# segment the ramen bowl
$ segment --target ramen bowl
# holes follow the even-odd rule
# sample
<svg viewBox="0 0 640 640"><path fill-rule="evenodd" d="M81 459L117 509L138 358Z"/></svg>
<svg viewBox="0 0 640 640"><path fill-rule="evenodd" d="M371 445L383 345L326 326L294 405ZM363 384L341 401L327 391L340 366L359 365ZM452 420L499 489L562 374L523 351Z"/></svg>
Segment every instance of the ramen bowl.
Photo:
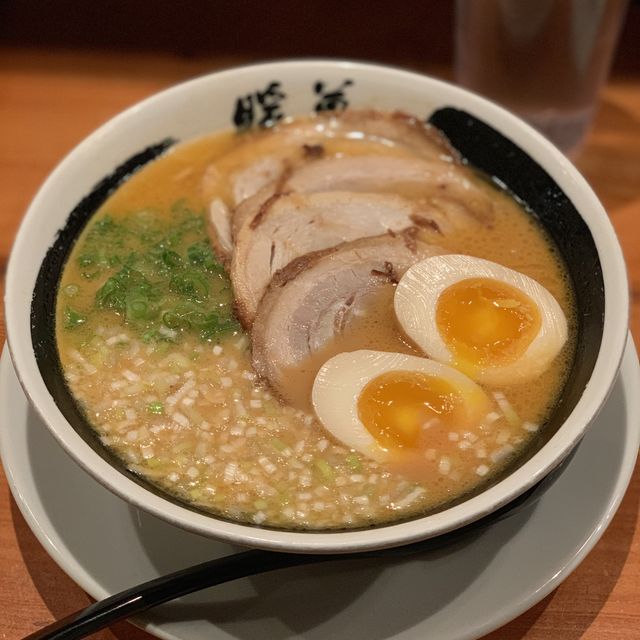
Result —
<svg viewBox="0 0 640 640"><path fill-rule="evenodd" d="M124 500L175 525L206 536L253 547L310 553L341 553L393 547L446 534L484 518L504 507L549 475L572 452L605 402L619 369L628 329L628 290L623 256L608 217L588 184L560 151L525 123L493 103L451 84L398 69L343 61L307 60L262 64L237 68L194 79L147 99L112 119L75 148L50 175L32 202L17 235L8 268L5 304L8 339L12 360L28 399L63 449L93 477ZM169 495L131 471L101 443L71 395L63 377L55 341L55 303L61 272L77 237L98 207L137 170L163 153L172 144L231 127L242 129L271 125L280 118L348 107L387 111L402 110L427 121L442 132L468 163L494 179L536 216L560 251L575 289L577 334L575 359L559 401L532 448L493 483L442 510L392 523L342 530L289 530L215 517Z"/></svg>

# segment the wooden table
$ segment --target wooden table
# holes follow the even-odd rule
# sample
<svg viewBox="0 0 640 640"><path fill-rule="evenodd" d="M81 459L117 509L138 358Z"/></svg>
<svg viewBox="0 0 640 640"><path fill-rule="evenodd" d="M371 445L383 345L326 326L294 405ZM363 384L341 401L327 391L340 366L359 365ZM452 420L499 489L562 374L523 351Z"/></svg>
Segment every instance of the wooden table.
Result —
<svg viewBox="0 0 640 640"><path fill-rule="evenodd" d="M127 106L177 81L247 60L226 58L185 60L159 56L35 52L0 49L0 291L4 290L4 275L12 241L26 206L43 180L64 155L97 126ZM640 638L640 471L637 467L630 488L608 531L583 563L563 584L537 606L487 638L491 640L540 639L628 640ZM633 296L632 329L636 337L640 336L640 77L612 79L605 89L594 128L577 163L605 205L618 232L627 258ZM4 476L0 474L0 639L14 640L87 604L91 601L50 559L30 531L11 496ZM150 636L125 622L95 636L102 639L141 640ZM4 343L5 333L3 319L0 323L0 345Z"/></svg>

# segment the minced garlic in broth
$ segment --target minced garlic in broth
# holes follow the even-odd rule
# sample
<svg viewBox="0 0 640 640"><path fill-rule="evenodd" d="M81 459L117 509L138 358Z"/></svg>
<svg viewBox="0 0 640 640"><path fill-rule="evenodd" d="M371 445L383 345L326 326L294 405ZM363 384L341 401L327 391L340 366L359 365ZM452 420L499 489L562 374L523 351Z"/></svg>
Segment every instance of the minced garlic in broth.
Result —
<svg viewBox="0 0 640 640"><path fill-rule="evenodd" d="M419 472L387 468L341 445L329 436L311 413L283 405L256 377L251 367L250 338L234 324L212 336L166 331L161 336L143 336L110 309L92 310L97 292L111 273L108 269L93 279L84 278L78 261L84 239L96 223L108 216L116 223L136 215L150 215L170 226L178 209L183 215L203 217L210 198L217 195L229 201L230 193L211 191L210 164L236 146L236 136L226 132L179 145L132 177L107 200L77 242L61 279L57 311L57 339L61 362L70 389L102 439L134 471L182 499L226 518L279 527L311 529L352 527L387 522L437 508L487 480L527 446L557 398L573 355L573 340L540 379L532 383L497 390L495 409L476 430L448 433L434 441ZM511 199L487 184L497 202L495 224L483 234L458 232L441 242L446 249L489 259L534 277L554 294L572 325L574 315L571 290L560 260L539 228ZM416 349L401 335L389 303L351 329L337 350L367 347L373 325L380 349L416 353ZM325 152L347 154L368 152L402 153L384 144L332 140ZM220 308L228 311L232 298L224 275L211 271L210 296L218 296ZM241 164L251 153L249 144L233 157ZM196 232L206 239L205 227L190 227L189 243Z"/></svg>

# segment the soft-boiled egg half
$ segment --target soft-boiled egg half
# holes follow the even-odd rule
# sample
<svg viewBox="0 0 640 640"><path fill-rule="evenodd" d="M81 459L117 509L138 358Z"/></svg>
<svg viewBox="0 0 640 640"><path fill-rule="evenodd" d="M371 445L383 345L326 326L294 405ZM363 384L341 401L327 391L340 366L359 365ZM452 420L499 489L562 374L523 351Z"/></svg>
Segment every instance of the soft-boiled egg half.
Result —
<svg viewBox="0 0 640 640"><path fill-rule="evenodd" d="M567 340L567 322L561 307L549 291L530 277L495 263L470 256L454 254L432 257L415 264L404 275L397 286L394 298L395 313L403 330L429 357L454 366L481 383L500 385L523 382L541 374L558 354Z"/></svg>
<svg viewBox="0 0 640 640"><path fill-rule="evenodd" d="M445 438L452 429L467 429L479 425L491 410L491 403L483 390L464 374L444 364L418 356L369 350L340 353L323 364L316 377L312 391L312 403L319 420L333 436L347 446L379 462L391 461L426 450L434 445L434 439Z"/></svg>

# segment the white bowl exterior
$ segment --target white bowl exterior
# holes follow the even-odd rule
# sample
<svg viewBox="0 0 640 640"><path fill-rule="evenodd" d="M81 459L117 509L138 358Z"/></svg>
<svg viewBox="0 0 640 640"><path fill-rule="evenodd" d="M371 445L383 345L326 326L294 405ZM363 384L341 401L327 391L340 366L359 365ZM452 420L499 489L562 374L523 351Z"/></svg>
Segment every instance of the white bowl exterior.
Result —
<svg viewBox="0 0 640 640"><path fill-rule="evenodd" d="M316 553L343 552L395 546L444 533L476 520L512 500L555 468L576 445L608 396L621 362L627 333L629 306L626 270L620 246L604 209L584 179L560 151L529 126L496 105L465 90L434 79L392 68L356 63L318 60L269 63L233 69L189 81L152 97L118 115L87 138L66 157L45 182L30 206L18 232L8 267L5 300L8 341L15 368L27 396L61 445L84 469L125 500L183 528L239 544L265 548ZM577 208L591 231L602 265L605 293L605 310L603 340L592 375L578 404L559 431L530 459L503 480L477 496L440 513L402 523L362 531L326 532L298 532L264 529L221 520L191 511L152 493L123 475L91 449L65 419L43 382L33 351L30 332L32 295L42 260L74 206L106 175L131 156L168 137L183 140L230 126L235 99L262 88L272 80L280 80L287 97L282 106L287 116L310 113L314 104L313 83L320 78L330 86L338 86L348 77L356 82L347 90L350 106L402 110L425 118L438 107L449 106L468 111L510 139L546 170Z"/></svg>

